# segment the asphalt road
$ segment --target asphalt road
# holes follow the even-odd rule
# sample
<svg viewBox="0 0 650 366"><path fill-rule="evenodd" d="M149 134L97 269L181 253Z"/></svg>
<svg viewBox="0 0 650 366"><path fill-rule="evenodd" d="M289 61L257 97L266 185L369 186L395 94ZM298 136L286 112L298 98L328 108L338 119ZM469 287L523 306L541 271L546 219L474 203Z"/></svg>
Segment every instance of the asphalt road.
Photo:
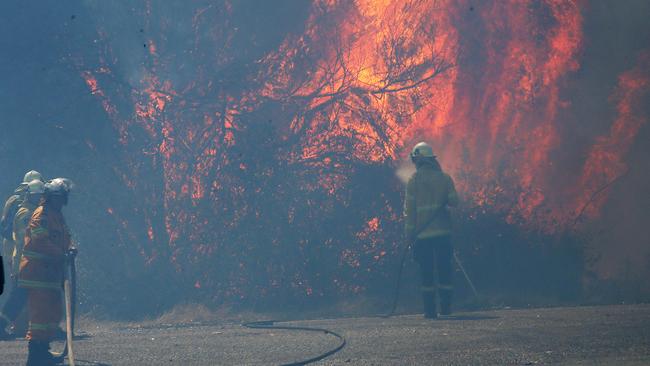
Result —
<svg viewBox="0 0 650 366"><path fill-rule="evenodd" d="M455 319L428 321L417 315L399 316L388 319L374 318L351 318L299 321L282 324L328 328L345 336L348 344L342 351L316 364L321 365L650 365L650 305L621 305L611 306L485 311L459 314ZM80 338L74 343L79 365L277 365L311 357L337 345L337 339L322 333L294 331L247 329L236 324L186 325L153 325L85 322L80 327ZM23 365L26 357L26 342L22 340L0 342L0 365Z"/></svg>

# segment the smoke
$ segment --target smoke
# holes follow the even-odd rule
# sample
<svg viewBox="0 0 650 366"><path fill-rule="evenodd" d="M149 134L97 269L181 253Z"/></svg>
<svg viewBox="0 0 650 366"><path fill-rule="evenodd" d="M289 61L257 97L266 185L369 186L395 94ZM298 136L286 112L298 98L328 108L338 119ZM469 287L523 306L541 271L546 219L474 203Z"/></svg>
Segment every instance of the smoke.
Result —
<svg viewBox="0 0 650 366"><path fill-rule="evenodd" d="M399 162L395 171L395 174L401 183L406 184L412 175L415 173L416 169L414 165L410 160L411 159L407 159Z"/></svg>
<svg viewBox="0 0 650 366"><path fill-rule="evenodd" d="M403 186L415 170L404 154L410 140L429 139L469 203L459 235L475 268L490 268L495 263L515 263L537 258L529 243L538 243L549 258L563 261L555 280L560 284L567 268L581 268L579 255L571 256L526 231L562 233L568 231L586 200L627 167L630 172L595 198L575 227L595 232L596 270L607 278L622 277L623 268L632 268L632 279L646 267L648 205L639 196L647 186L648 123L638 123L629 135L619 133L630 123L613 123L628 115L631 122L647 120L648 96L640 88L630 104L620 104L616 91L624 95L625 85L617 86L621 75L636 68L642 78L648 63L635 65L648 40L647 2L593 2L584 7L571 1L455 2L416 1L352 2L313 1L235 2L231 1L95 2L82 0L48 11L38 4L21 13L4 3L5 14L19 14L0 27L15 56L3 58L1 95L12 102L2 104L0 152L5 191L9 192L28 166L51 176L71 176L84 191L75 193L68 208L70 223L84 246L80 265L85 303L132 314L138 303L154 303L151 312L182 299L215 303L281 301L304 304L368 293L385 295L385 281L392 272L400 226ZM535 267L503 267L492 277L495 289L517 272L518 279L548 282L549 268L541 259ZM594 162L585 184L579 180L586 161ZM615 162L619 168L612 175L601 162ZM621 114L616 105L630 105L633 114ZM26 135L42 150L26 148ZM517 282L514 292L528 287Z"/></svg>
<svg viewBox="0 0 650 366"><path fill-rule="evenodd" d="M206 289L221 298L245 298L289 287L293 293L313 294L316 287L324 294L363 291L365 284L359 273L381 267L383 254L391 250L381 233L392 234L384 225L398 225L396 194L383 181L382 163L395 168L389 171L404 184L415 170L409 160L399 160L408 140L431 139L475 212L487 213L521 227L551 233L565 232L588 197L597 189L607 167L595 160L587 185L579 178L589 151L613 120L601 117L597 131L571 114L585 107L573 85L588 86L594 80L577 72L589 73L590 60L582 57L588 12L570 1L492 3L470 6L462 2L448 4L445 12L436 11L429 2L387 2L371 9L351 3L315 2L297 28L257 27L252 18L270 26L291 13L262 16L242 3L223 2L217 6L199 2L185 9L140 7L146 43L156 50L130 50L135 35L115 28L115 14L133 12L124 6L102 23L109 32L98 34L103 51L99 59L81 49L86 64L79 66L91 90L96 93L120 138L125 157L120 176L125 186L141 195L141 210L125 216L122 210L112 211L127 238L134 238L146 264L169 261L187 287ZM132 79L132 69L145 70L132 90L120 90L121 79ZM606 112L613 107L607 98L615 84L597 79L596 87L607 90L602 105ZM329 267L350 271L330 284L321 273ZM150 177L152 169L163 183L154 188L135 177ZM608 195L590 204L589 220L599 213ZM634 136L614 146L619 157ZM605 73L613 80L627 68L619 67ZM324 258L321 269L313 269L313 255ZM372 186L380 200L359 187ZM283 262L285 253L293 253L290 267ZM313 230L312 221L331 229ZM141 19L132 15L130 29ZM112 78L96 70L111 70ZM279 278L292 277L289 284Z"/></svg>

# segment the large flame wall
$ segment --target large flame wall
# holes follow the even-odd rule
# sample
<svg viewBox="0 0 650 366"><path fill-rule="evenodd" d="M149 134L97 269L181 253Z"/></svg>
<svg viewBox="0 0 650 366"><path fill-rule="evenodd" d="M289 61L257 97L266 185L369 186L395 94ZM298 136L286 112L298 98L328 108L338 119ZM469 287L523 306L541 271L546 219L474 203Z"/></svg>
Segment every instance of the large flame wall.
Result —
<svg viewBox="0 0 650 366"><path fill-rule="evenodd" d="M453 175L464 200L462 214L472 218L488 213L525 232L552 237L600 223L617 186L630 177L630 153L647 135L650 52L642 43L630 41L611 62L598 57L599 42L613 43L600 24L610 12L612 24L625 15L625 6L567 0L474 2L470 1L367 0L349 1L317 0L312 3L285 1L259 3L194 1L162 6L153 1L84 3L62 27L63 60L99 109L89 124L103 125L101 132L89 132L83 142L92 155L111 151L111 158L102 158L117 198L101 200L101 219L116 228L113 247L96 251L114 256L131 280L146 285L144 274L177 279L175 286L191 288L198 296L219 302L286 297L329 297L363 292L390 277L400 237L401 185L392 172L403 163L410 146L421 139L431 142L444 167ZM614 273L617 265L600 259L601 273ZM622 255L619 264L634 256Z"/></svg>

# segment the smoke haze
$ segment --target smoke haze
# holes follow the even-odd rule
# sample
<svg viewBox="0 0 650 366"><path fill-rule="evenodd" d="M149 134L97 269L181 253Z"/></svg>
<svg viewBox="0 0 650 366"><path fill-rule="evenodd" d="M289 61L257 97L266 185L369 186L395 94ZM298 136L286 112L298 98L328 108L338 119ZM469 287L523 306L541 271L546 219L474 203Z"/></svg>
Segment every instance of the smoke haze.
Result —
<svg viewBox="0 0 650 366"><path fill-rule="evenodd" d="M124 318L156 315L180 303L193 302L250 309L321 309L358 298L380 307L387 296L402 245L402 199L404 184L415 170L407 157L412 145L422 139L431 143L444 169L452 175L463 200L456 213L455 246L490 302L511 304L640 301L649 298L650 250L647 228L650 223L649 170L650 60L650 4L646 1L401 1L292 1L252 2L230 1L81 1L2 4L0 75L0 189L9 196L26 170L37 169L47 177L71 177L77 187L65 212L79 247L82 311ZM414 270L406 274L411 293L416 291ZM468 302L467 289L459 284L459 300Z"/></svg>

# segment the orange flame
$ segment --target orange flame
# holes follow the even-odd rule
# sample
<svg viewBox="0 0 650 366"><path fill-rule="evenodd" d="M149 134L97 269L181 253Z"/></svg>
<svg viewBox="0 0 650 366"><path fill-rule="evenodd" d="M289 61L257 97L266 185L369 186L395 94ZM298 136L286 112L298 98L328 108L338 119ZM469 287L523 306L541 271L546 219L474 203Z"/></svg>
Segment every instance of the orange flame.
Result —
<svg viewBox="0 0 650 366"><path fill-rule="evenodd" d="M575 207L582 210L579 214L585 213L590 217L598 216L601 207L604 203L607 194L596 195L626 172L625 155L631 147L640 128L648 122L648 118L643 112L643 99L650 91L650 76L648 72L650 68L650 52L645 52L639 56L636 66L619 77L617 91L613 96L618 114L610 130L609 135L599 137L592 148L584 165L580 181L581 190L577 194Z"/></svg>
<svg viewBox="0 0 650 366"><path fill-rule="evenodd" d="M572 102L565 86L579 67L584 35L583 3L569 0L508 0L491 2L398 0L314 0L302 31L287 33L275 48L255 57L237 85L219 73L236 63L231 45L237 37L226 20L221 28L209 21L217 6L194 9L191 21L194 31L187 64L198 63L189 78L175 77L177 55L166 38L149 39L141 78L126 91L111 69L118 60L107 46L97 68L79 67L89 91L99 100L126 151L129 167L114 170L128 188L147 190L138 178L145 161L162 172L162 222L146 222L146 236L151 242L162 239L153 227L165 228L172 262L178 266L199 261L225 245L218 231L228 232L246 244L268 239L268 247L278 247L298 223L349 209L351 193L365 190L356 179L370 167L400 164L413 142L424 140L431 142L445 170L449 170L472 212L499 212L510 222L551 231L567 229L585 208L588 217L596 217L607 195L592 195L625 171L625 155L647 117L639 110L648 87L648 55L642 56L636 68L621 75L614 100L618 114L608 136L599 137L584 157L572 157L583 171L560 172L553 155L573 141L561 131ZM333 250L341 267L369 269L386 255L385 229L399 220L398 205L382 198L348 230L361 245L357 248L333 248L331 237L318 244ZM263 221L273 233L262 239L236 231L240 226ZM313 294L311 284L300 273L292 276L292 285ZM354 293L363 289L337 279L334 286ZM263 220L272 215L286 219L288 227L280 227ZM310 241L301 237L295 239L303 254ZM228 2L220 11L228 18L234 5ZM225 292L231 296L243 296L234 286ZM241 276L233 275L232 285L247 281ZM245 271L247 263L242 263L232 273ZM561 174L564 180L563 189L556 179ZM263 200L274 194L272 203ZM154 251L144 251L151 259Z"/></svg>

